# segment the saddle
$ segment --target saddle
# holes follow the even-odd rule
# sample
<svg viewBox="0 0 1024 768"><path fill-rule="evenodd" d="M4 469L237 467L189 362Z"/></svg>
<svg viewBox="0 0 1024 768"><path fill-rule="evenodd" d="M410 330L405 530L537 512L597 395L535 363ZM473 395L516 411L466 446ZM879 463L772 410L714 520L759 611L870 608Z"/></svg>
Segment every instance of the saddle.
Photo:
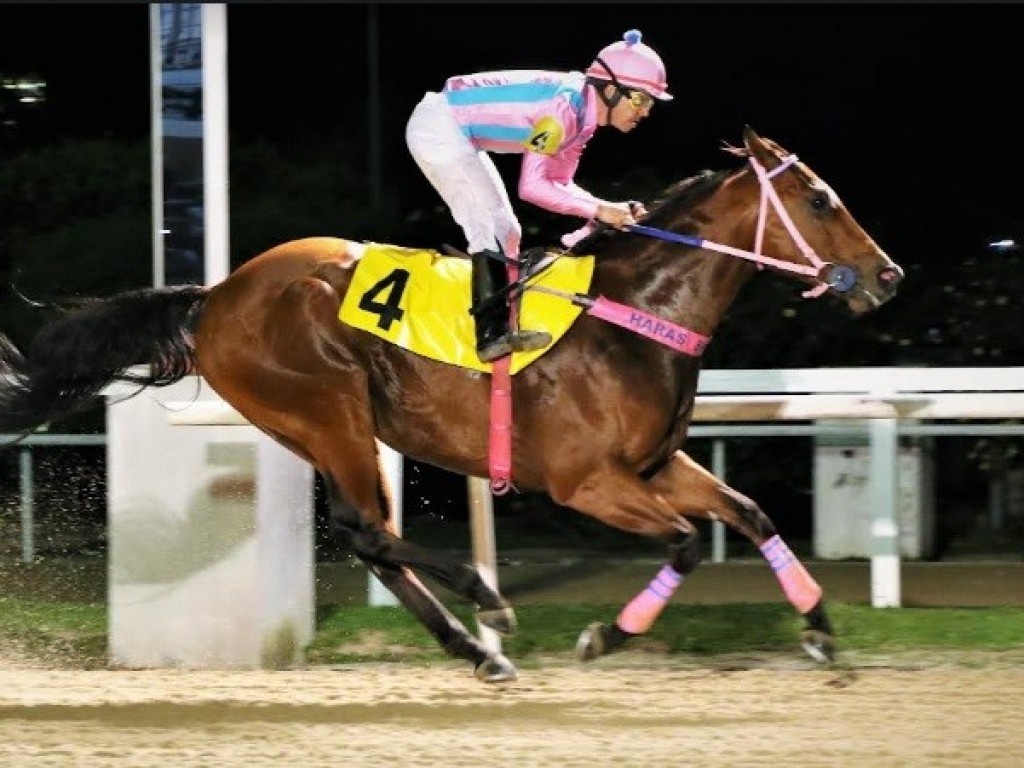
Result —
<svg viewBox="0 0 1024 768"><path fill-rule="evenodd" d="M471 296L470 281L471 265L468 255L448 245L443 246L445 253L430 249L419 249L369 242L355 270L339 312L341 322L373 334L407 350L446 363L483 372L492 372L492 363L480 362L475 351L475 331L470 309ZM574 323L583 310L567 298L588 292L594 265L593 257L560 258L562 252L535 248L525 252L526 262L519 261L520 277L510 283L508 292L520 296L519 315L522 326L551 334L553 343L544 349L512 353L510 371L514 375L549 351Z"/></svg>

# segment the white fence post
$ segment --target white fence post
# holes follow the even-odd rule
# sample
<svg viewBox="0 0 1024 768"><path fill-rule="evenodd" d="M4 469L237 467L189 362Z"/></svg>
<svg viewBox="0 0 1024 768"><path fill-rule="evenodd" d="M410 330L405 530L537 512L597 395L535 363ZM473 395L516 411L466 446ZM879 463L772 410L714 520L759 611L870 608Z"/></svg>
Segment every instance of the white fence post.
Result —
<svg viewBox="0 0 1024 768"><path fill-rule="evenodd" d="M22 562L27 563L33 562L35 558L34 529L34 499L33 456L31 447L25 446L20 449L19 456L21 496L21 509L20 513L22 550Z"/></svg>
<svg viewBox="0 0 1024 768"><path fill-rule="evenodd" d="M108 595L110 657L113 664L145 668L176 667L194 669L279 668L301 662L315 628L315 584L313 534L313 468L251 425L209 424L184 428L175 425L169 407L147 392L107 406L107 436L109 562ZM201 406L216 406L219 399L200 379L189 377L163 390L160 396Z"/></svg>
<svg viewBox="0 0 1024 768"><path fill-rule="evenodd" d="M898 461L899 451L896 419L872 419L869 427L870 445L869 499L876 516L872 522L871 599L873 607L899 607L901 603L900 564L900 546L897 507L898 503Z"/></svg>
<svg viewBox="0 0 1024 768"><path fill-rule="evenodd" d="M493 498L488 479L470 477L467 479L469 496L473 562L485 582L493 589L498 590L496 547L493 512ZM492 652L500 653L502 649L501 639L498 633L478 622L478 635L485 647Z"/></svg>
<svg viewBox="0 0 1024 768"><path fill-rule="evenodd" d="M723 563L726 559L726 533L725 524L715 519L712 523L712 563ZM715 438L712 445L712 473L723 482L727 482L726 477L727 472L726 453L724 438Z"/></svg>
<svg viewBox="0 0 1024 768"><path fill-rule="evenodd" d="M384 481L388 484L392 501L392 514L396 533L401 535L403 523L403 510L404 456L377 439L377 444L380 468ZM399 602L392 592L385 587L371 571L368 576L368 606L398 606Z"/></svg>

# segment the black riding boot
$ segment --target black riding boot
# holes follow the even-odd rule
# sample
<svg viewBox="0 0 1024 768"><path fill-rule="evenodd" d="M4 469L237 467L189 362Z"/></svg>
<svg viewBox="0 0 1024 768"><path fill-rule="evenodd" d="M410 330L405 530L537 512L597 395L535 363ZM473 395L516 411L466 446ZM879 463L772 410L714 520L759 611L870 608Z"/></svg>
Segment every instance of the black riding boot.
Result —
<svg viewBox="0 0 1024 768"><path fill-rule="evenodd" d="M507 297L494 295L509 285L507 268L503 259L494 257L501 255L494 251L483 251L471 254L472 264L472 302L471 313L474 317L477 343L476 350L481 362L491 362L507 355L514 351L533 351L544 347L551 343L551 335L542 331L509 330L509 307Z"/></svg>

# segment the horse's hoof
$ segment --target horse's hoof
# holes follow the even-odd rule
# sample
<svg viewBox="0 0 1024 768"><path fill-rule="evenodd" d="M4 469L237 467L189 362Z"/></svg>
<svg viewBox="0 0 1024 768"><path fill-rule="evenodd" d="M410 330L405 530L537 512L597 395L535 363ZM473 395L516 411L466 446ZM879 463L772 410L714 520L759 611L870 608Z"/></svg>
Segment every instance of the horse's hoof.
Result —
<svg viewBox="0 0 1024 768"><path fill-rule="evenodd" d="M833 636L817 630L804 630L801 634L800 644L804 651L816 662L820 664L830 664L835 660L836 648Z"/></svg>
<svg viewBox="0 0 1024 768"><path fill-rule="evenodd" d="M502 654L494 654L483 661L477 666L474 673L476 678L482 682L491 683L503 682L516 680L518 676L517 670L507 657Z"/></svg>
<svg viewBox="0 0 1024 768"><path fill-rule="evenodd" d="M477 618L480 624L493 630L503 637L509 637L513 635L517 628L517 620L514 611L511 606L506 606L502 608L482 610L477 610Z"/></svg>
<svg viewBox="0 0 1024 768"><path fill-rule="evenodd" d="M587 661L595 659L608 652L604 641L606 628L602 622L594 622L581 632L576 645L576 655L580 661Z"/></svg>
<svg viewBox="0 0 1024 768"><path fill-rule="evenodd" d="M581 633L576 645L576 654L580 661L588 661L613 652L623 647L627 640L635 635L621 629L617 624L607 625L600 622L593 622Z"/></svg>

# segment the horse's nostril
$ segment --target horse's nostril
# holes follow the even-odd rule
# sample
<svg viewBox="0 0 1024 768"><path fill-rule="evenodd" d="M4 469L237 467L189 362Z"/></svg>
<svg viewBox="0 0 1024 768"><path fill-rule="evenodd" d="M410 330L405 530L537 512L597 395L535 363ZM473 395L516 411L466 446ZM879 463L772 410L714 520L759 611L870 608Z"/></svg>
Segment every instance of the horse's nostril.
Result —
<svg viewBox="0 0 1024 768"><path fill-rule="evenodd" d="M899 283L903 277L903 272L897 267L887 267L879 271L878 275L878 279L881 285L889 287L893 287Z"/></svg>

